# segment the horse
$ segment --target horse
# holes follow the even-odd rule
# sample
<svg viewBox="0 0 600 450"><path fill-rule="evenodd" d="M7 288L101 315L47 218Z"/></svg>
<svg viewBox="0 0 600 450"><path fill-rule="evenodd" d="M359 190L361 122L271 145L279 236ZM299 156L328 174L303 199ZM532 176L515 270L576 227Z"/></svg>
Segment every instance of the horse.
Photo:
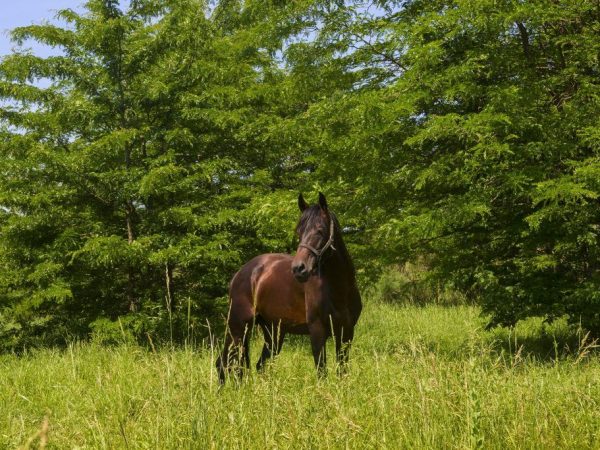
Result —
<svg viewBox="0 0 600 450"><path fill-rule="evenodd" d="M244 370L250 369L249 346L250 334L255 324L261 328L264 338L264 345L256 366L257 371L261 372L266 362L281 351L284 338L287 334L309 335L314 363L319 376L326 375L326 342L329 337L334 336L339 373L345 373L355 327L362 309L361 297L357 286L355 269L342 237L342 231L334 213L329 210L325 196L320 192L318 204L309 206L300 193L298 201L301 216L296 227L299 243L295 256L287 254L262 254L247 262L233 277L229 286L229 309L227 319L224 347L216 363L220 382L224 384L227 374L233 371L240 379Z"/></svg>

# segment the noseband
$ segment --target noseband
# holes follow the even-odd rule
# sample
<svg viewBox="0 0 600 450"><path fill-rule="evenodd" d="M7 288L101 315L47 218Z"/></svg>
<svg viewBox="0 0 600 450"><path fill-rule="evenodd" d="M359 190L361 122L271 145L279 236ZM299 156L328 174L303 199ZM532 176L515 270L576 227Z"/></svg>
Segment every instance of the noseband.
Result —
<svg viewBox="0 0 600 450"><path fill-rule="evenodd" d="M303 247L309 250L317 259L318 268L320 274L321 261L322 257L326 251L330 248L335 251L335 247L333 246L334 238L334 222L333 217L330 217L330 235L328 240L320 250L318 250L308 244L300 243L297 247Z"/></svg>

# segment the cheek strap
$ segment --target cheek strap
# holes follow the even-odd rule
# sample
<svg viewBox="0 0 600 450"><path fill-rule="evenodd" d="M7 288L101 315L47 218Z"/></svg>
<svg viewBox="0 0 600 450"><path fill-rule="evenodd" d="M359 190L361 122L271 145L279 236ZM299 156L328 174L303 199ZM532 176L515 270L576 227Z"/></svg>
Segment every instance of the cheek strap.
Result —
<svg viewBox="0 0 600 450"><path fill-rule="evenodd" d="M335 251L335 247L333 246L334 238L334 222L332 218L330 218L330 231L328 240L320 250L318 250L308 244L300 243L298 247L303 247L307 249L316 256L316 257L320 266L320 261L324 253L330 248Z"/></svg>

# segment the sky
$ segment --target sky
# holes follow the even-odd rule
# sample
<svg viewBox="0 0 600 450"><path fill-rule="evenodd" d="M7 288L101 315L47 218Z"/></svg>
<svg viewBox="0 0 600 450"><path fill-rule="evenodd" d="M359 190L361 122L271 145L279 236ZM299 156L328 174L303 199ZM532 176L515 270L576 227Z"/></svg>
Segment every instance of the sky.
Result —
<svg viewBox="0 0 600 450"><path fill-rule="evenodd" d="M81 10L81 6L85 0L4 0L0 14L0 57L4 56L10 53L14 45L9 38L8 31L16 27L42 23L44 20L53 21L57 10L68 8L76 10ZM42 56L46 56L52 53L51 49L29 41L25 46L31 48L35 54Z"/></svg>
<svg viewBox="0 0 600 450"><path fill-rule="evenodd" d="M7 32L16 27L42 23L44 21L53 21L57 11L61 9L70 8L80 12L86 0L2 0L2 6L0 13L0 58L10 53L14 45L10 40ZM37 56L46 56L57 53L51 49L31 41L26 44L26 47L31 48ZM122 0L121 5L128 5L128 1Z"/></svg>
<svg viewBox="0 0 600 450"><path fill-rule="evenodd" d="M55 17L58 10L69 8L78 11L82 11L85 0L0 0L2 3L0 10L0 59L5 56L11 53L15 45L10 40L9 31L17 27L43 23L44 21L55 22ZM31 40L24 44L24 48L30 48L35 55L43 57L59 54L58 50L37 43ZM39 81L35 84L42 86L48 85L45 81ZM121 5L129 5L128 0L121 0ZM6 105L6 100L0 99L0 106Z"/></svg>
<svg viewBox="0 0 600 450"><path fill-rule="evenodd" d="M34 24L38 24L44 21L53 21L57 11L61 9L70 8L76 10L81 11L85 0L0 0L2 3L2 8L0 8L0 58L10 53L14 45L10 41L8 34L10 30L16 27ZM26 44L26 47L31 48L36 55L41 56L46 56L57 53L49 48L31 41ZM126 0L121 0L121 5L127 5L130 3Z"/></svg>

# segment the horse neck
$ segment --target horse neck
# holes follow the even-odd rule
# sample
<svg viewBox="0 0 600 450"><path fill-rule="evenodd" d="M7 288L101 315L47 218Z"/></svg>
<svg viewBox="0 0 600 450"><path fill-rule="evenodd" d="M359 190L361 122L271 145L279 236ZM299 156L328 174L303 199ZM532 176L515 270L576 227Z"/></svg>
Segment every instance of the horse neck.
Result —
<svg viewBox="0 0 600 450"><path fill-rule="evenodd" d="M323 271L324 275L329 277L333 276L338 277L342 277L347 280L348 279L355 280L355 269L352 260L341 236L341 231L336 228L335 233L334 243L333 245L335 249L330 257L325 259L323 262Z"/></svg>

